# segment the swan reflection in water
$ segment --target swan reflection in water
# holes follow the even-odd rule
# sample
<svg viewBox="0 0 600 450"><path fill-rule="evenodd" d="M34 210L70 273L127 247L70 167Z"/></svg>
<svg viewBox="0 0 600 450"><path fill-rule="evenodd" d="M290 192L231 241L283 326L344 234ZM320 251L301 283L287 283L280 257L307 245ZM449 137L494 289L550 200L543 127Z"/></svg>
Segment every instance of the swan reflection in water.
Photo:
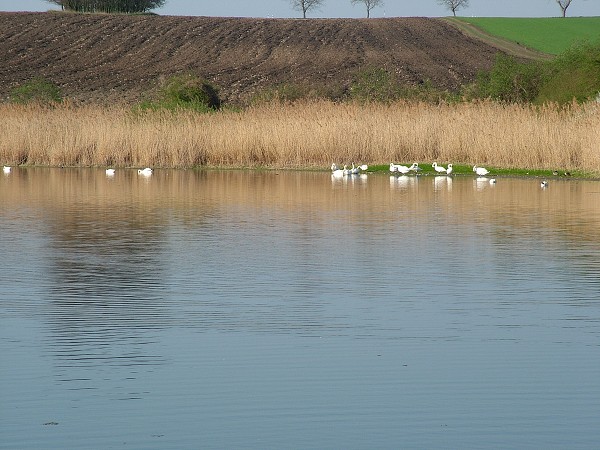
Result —
<svg viewBox="0 0 600 450"><path fill-rule="evenodd" d="M452 184L453 182L452 177L446 176L435 176L434 179L434 190L437 191L441 190L445 188L446 188L447 192L452 190Z"/></svg>

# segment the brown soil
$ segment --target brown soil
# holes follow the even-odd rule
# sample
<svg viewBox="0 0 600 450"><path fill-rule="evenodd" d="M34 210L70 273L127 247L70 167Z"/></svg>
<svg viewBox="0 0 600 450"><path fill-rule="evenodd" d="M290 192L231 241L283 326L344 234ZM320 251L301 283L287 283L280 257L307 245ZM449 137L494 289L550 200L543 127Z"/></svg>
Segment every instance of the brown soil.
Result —
<svg viewBox="0 0 600 450"><path fill-rule="evenodd" d="M437 87L453 90L474 79L478 70L491 67L498 49L471 37L444 20L423 18L359 19L266 19L72 14L64 13L0 13L0 98L6 99L11 89L35 77L43 77L59 85L66 96L80 102L135 102L148 95L162 80L177 73L194 72L218 85L223 100L231 102L246 101L258 92L279 85L288 84L340 91L346 89L360 68L383 67L394 72L401 81L411 86L429 80Z"/></svg>

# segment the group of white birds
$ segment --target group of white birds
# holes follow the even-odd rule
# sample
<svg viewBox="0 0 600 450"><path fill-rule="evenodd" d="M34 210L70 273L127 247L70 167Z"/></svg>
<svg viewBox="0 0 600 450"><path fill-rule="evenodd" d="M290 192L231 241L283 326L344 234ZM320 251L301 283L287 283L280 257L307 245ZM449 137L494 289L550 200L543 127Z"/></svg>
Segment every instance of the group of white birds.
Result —
<svg viewBox="0 0 600 450"><path fill-rule="evenodd" d="M151 168L147 167L147 168L137 170L137 173L142 176L148 177L152 175L153 171ZM107 168L105 171L107 177L111 177L115 175L116 170L113 168ZM12 169L10 166L3 166L3 173L6 174L10 174Z"/></svg>
<svg viewBox="0 0 600 450"><path fill-rule="evenodd" d="M411 165L412 166L407 166L399 164L390 163L389 170L393 173L408 174L406 173L413 172L417 173L422 170L416 162Z"/></svg>
<svg viewBox="0 0 600 450"><path fill-rule="evenodd" d="M353 162L350 169L345 164L342 169L338 167L337 164L334 163L331 165L332 177L336 178L340 178L346 176L357 175L364 171L368 170L368 165L364 164L359 166L355 166Z"/></svg>
<svg viewBox="0 0 600 450"><path fill-rule="evenodd" d="M340 169L334 162L331 166L332 176L336 178L353 175L357 175L364 171L368 170L368 166L364 164L356 167L353 162L350 169L345 165ZM393 173L407 174L410 172L418 173L422 170L416 162L409 166L398 164L390 163L389 170ZM453 171L453 164L448 164L447 169L433 161L432 166L436 173L450 175ZM486 168L473 165L473 171L480 177L486 177L490 172ZM138 169L137 172L140 176L149 177L153 174L153 170L148 167L142 169ZM107 168L105 173L107 177L111 177L115 175L115 168ZM11 166L3 166L3 174L11 174ZM548 182L542 179L540 186L544 189L548 187ZM493 178L488 181L492 184L496 184L496 179Z"/></svg>
<svg viewBox="0 0 600 450"><path fill-rule="evenodd" d="M151 168L147 167L147 168L137 170L137 173L142 176L147 177L151 176L153 174L153 170ZM116 170L113 168L107 168L105 172L107 177L113 177L115 174Z"/></svg>

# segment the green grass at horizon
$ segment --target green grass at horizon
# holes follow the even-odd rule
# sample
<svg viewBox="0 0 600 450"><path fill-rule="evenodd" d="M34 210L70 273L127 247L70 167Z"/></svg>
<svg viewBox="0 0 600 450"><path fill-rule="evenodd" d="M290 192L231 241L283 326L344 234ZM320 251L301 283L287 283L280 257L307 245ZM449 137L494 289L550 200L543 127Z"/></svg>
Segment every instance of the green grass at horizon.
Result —
<svg viewBox="0 0 600 450"><path fill-rule="evenodd" d="M550 54L556 55L561 53L576 43L587 40L591 42L600 42L600 17L579 17L529 18L457 17L457 19L476 26L488 33L515 42L526 47Z"/></svg>

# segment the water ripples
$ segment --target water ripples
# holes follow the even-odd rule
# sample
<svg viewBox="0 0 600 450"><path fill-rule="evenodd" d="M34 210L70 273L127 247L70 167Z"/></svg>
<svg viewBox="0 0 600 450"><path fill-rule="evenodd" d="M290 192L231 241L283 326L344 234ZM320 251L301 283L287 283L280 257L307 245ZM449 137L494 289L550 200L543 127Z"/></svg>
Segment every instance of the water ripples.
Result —
<svg viewBox="0 0 600 450"><path fill-rule="evenodd" d="M340 447L394 447L400 442L415 448L471 447L485 442L493 446L531 448L578 443L581 449L600 438L589 421L597 413L600 371L596 353L600 344L600 239L600 209L589 193L596 185L557 183L545 192L523 180L502 179L494 186L459 177L440 180L425 176L402 179L371 175L352 181L329 180L329 174L220 172L198 175L187 172L159 173L142 183L136 177L94 178L93 172L63 178L35 170L26 180L16 171L0 185L0 223L2 238L0 317L1 382L8 392L3 421L10 430L0 448L45 442L48 448L129 446L139 448L189 447L201 443L208 447L287 447L291 441L304 448ZM85 176L93 177L95 189L77 188ZM91 417L105 417L102 430ZM75 427L82 431L73 435L61 431Z"/></svg>

